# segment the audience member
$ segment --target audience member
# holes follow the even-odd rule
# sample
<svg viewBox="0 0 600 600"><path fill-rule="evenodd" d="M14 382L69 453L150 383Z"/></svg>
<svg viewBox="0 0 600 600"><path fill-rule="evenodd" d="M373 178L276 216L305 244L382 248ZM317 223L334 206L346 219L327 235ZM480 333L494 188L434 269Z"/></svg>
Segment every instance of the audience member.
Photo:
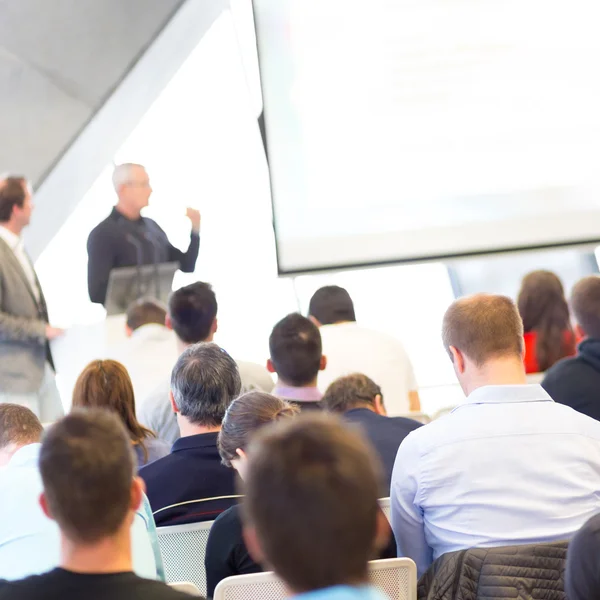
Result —
<svg viewBox="0 0 600 600"><path fill-rule="evenodd" d="M572 330L568 305L565 298L563 285L558 277L550 271L539 270L527 274L522 281L517 301L518 309L524 325L525 357L525 368L527 373L533 373L544 372L562 358L575 355L575 335Z"/></svg>
<svg viewBox="0 0 600 600"><path fill-rule="evenodd" d="M106 409L116 413L125 426L130 438L136 455L138 468L151 463L160 458L169 454L170 448L168 443L158 439L155 433L142 426L138 421L135 414L135 403L134 392L130 378L124 366L114 360L94 360L86 367L79 376L74 387L72 405L76 408L97 408Z"/></svg>
<svg viewBox="0 0 600 600"><path fill-rule="evenodd" d="M600 513L590 519L573 538L569 544L565 574L565 592L569 600L598 600L600 596Z"/></svg>
<svg viewBox="0 0 600 600"><path fill-rule="evenodd" d="M600 276L591 276L583 279L574 286L571 297L571 306L576 323L575 328L577 337L584 340L579 344L577 357L563 359L549 369L544 378L542 385L555 401L562 403L600 422Z"/></svg>
<svg viewBox="0 0 600 600"><path fill-rule="evenodd" d="M267 362L267 368L269 372L276 373L278 379L273 394L294 403L303 410L320 409L322 394L317 386L317 379L319 371L325 369L328 361L322 353L321 339L318 328L308 319L297 313L292 313L284 318L275 325L269 339L270 358Z"/></svg>
<svg viewBox="0 0 600 600"><path fill-rule="evenodd" d="M200 343L187 348L179 358L173 370L171 381L170 401L177 420L181 436L175 443L170 454L141 469L140 474L146 483L148 496L158 525L169 525L212 520L224 510L234 504L235 494L234 478L231 470L222 465L217 446L217 439L225 413L229 405L240 393L241 381L236 362L215 343Z"/></svg>
<svg viewBox="0 0 600 600"><path fill-rule="evenodd" d="M403 346L397 339L382 333L359 326L356 322L353 301L346 290L337 286L326 286L317 290L310 300L309 316L320 328L324 353L328 359L327 369L319 374L319 386L323 391L337 378L354 373L364 373L380 386L386 399L387 409L390 415L394 416L421 410L417 384L411 362Z"/></svg>
<svg viewBox="0 0 600 600"><path fill-rule="evenodd" d="M128 372L132 382L138 406L146 398L162 383L168 378L179 354L176 337L173 331L166 327L166 307L152 298L143 298L132 303L127 309L125 330L127 339L108 351L107 357L116 360L124 365Z"/></svg>
<svg viewBox="0 0 600 600"><path fill-rule="evenodd" d="M190 345L202 342L212 342L218 326L217 319L217 300L211 285L201 282L195 282L172 293L168 302L166 325L175 332L178 341L179 353ZM179 431L169 400L170 383L168 378L146 398L142 399L138 412L139 419L146 426L157 433L160 439L173 443L179 438ZM273 380L264 367L251 362L237 361L243 391L249 391L254 389L269 392L273 389Z"/></svg>
<svg viewBox="0 0 600 600"><path fill-rule="evenodd" d="M31 187L24 177L0 177L0 401L20 404L31 408L42 421L49 422L63 415L63 408L55 380L54 365L48 342L63 334L61 330L49 325L47 307L41 287L23 243L22 232L29 224L33 209Z"/></svg>
<svg viewBox="0 0 600 600"><path fill-rule="evenodd" d="M92 410L73 412L53 426L47 434L39 451L39 466L44 487L39 502L45 515L56 522L60 531L57 545L60 549L59 566L46 573L15 581L0 580L0 600L62 600L66 598L85 598L89 600L128 600L132 598L183 600L186 596L171 589L163 583L141 578L133 573L131 527L143 497L143 482L134 476L134 460L127 434L116 416L105 411ZM26 563L32 558L23 556L21 561ZM35 549L31 539L30 548Z"/></svg>
<svg viewBox="0 0 600 600"><path fill-rule="evenodd" d="M391 479L394 463L400 444L408 434L422 425L411 419L400 417L387 417L381 390L370 378L361 374L353 374L338 379L329 386L322 400L323 407L329 411L342 414L345 420L359 425L379 455L384 469L385 496L389 496Z"/></svg>
<svg viewBox="0 0 600 600"><path fill-rule="evenodd" d="M267 427L252 440L249 448L245 484L246 495L243 501L244 538L255 561L273 568L296 598L339 600L382 600L387 596L369 584L368 562L387 541L388 524L378 505L378 495L380 475L376 457L362 436L341 425L331 416L316 413Z"/></svg>
<svg viewBox="0 0 600 600"><path fill-rule="evenodd" d="M218 440L219 452L224 465L235 469L243 480L246 463L246 448L250 438L261 426L274 421L295 416L299 411L296 407L277 397L261 392L249 392L234 400L226 412ZM212 598L217 584L223 579L230 576L259 572L262 568L249 557L243 538L239 505L234 505L219 515L210 530L206 551L205 563L207 587L207 597Z"/></svg>
<svg viewBox="0 0 600 600"><path fill-rule="evenodd" d="M391 496L392 523L400 555L413 558L421 575L435 559L448 552L469 548L545 542L567 539L591 516L600 510L598 475L600 471L600 423L553 401L540 385L527 385L523 362L523 326L515 304L507 297L481 294L455 301L446 312L443 322L443 342L452 360L456 376L467 398L462 405L446 416L412 432L400 446L392 475Z"/></svg>

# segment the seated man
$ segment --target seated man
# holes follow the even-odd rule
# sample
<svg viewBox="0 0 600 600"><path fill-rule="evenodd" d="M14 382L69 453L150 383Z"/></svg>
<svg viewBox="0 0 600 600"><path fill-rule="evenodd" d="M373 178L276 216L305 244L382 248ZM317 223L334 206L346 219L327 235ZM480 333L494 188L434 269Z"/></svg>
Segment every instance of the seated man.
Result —
<svg viewBox="0 0 600 600"><path fill-rule="evenodd" d="M159 302L151 298L143 298L132 303L128 308L126 316L126 331L127 339L108 352L109 357L123 364L126 368L132 380L136 402L139 408L143 400L157 388L164 380L169 378L172 367L176 361L179 354L176 338L174 332L165 326L166 316L166 308Z"/></svg>
<svg viewBox="0 0 600 600"><path fill-rule="evenodd" d="M356 322L353 301L346 290L338 286L325 286L316 291L310 301L309 316L319 326L323 345L323 350L328 359L327 370L319 375L319 388L325 390L331 382L342 376L354 373L364 373L380 386L386 401L388 413L394 416L421 410L417 384L411 362L402 344L396 338L359 326Z"/></svg>
<svg viewBox="0 0 600 600"><path fill-rule="evenodd" d="M38 419L27 407L11 404L0 404L0 514L4 516L0 521L0 578L16 579L50 570L58 565L60 540L57 524L45 516L38 502L43 487L38 465L43 429ZM162 571L162 562L151 513L142 506L136 516L131 528L135 572L142 577L157 578L157 571Z"/></svg>
<svg viewBox="0 0 600 600"><path fill-rule="evenodd" d="M166 325L175 332L179 353L183 352L188 346L201 342L212 342L218 327L217 318L217 300L214 292L208 283L196 282L172 292L169 298ZM160 439L173 443L179 438L179 432L169 399L170 381L168 376L148 397L142 398L137 413L141 423L158 434ZM273 380L264 367L252 362L237 361L243 391L257 390L269 392L273 389Z"/></svg>
<svg viewBox="0 0 600 600"><path fill-rule="evenodd" d="M222 465L217 446L217 439L225 413L229 405L240 393L241 381L236 362L215 343L200 343L187 348L179 358L172 372L170 399L172 410L176 416L181 436L173 446L171 454L141 468L140 473L146 484L147 492L157 525L170 525L213 520L223 511L235 503L235 491L233 470Z"/></svg>
<svg viewBox="0 0 600 600"><path fill-rule="evenodd" d="M270 358L267 362L267 368L269 372L276 373L278 378L276 386L272 394L293 403L303 410L320 409L322 394L317 386L317 379L319 371L325 369L327 362L326 357L322 355L321 339L318 328L308 319L297 313L292 313L277 323L273 329L269 339Z"/></svg>
<svg viewBox="0 0 600 600"><path fill-rule="evenodd" d="M330 416L315 413L268 426L252 440L249 447L242 515L244 523L244 539L253 558L273 569L297 599L360 600L383 600L388 597L369 584L368 562L387 541L388 524L378 505L380 470L375 455L361 435L346 428Z"/></svg>
<svg viewBox="0 0 600 600"><path fill-rule="evenodd" d="M569 600L597 600L600 596L600 513L587 522L573 538L569 545L565 575L565 591Z"/></svg>
<svg viewBox="0 0 600 600"><path fill-rule="evenodd" d="M385 496L389 496L390 484L394 463L400 444L409 433L422 425L416 421L402 417L387 417L382 394L380 388L367 376L359 374L353 374L338 379L329 386L322 400L323 407L329 411L342 414L345 420L359 425L379 455L384 469Z"/></svg>
<svg viewBox="0 0 600 600"><path fill-rule="evenodd" d="M574 286L571 296L571 309L576 321L575 332L577 339L583 339L578 348L578 356L560 361L548 370L542 382L542 387L551 395L553 399L595 419L600 421L600 404L598 392L600 388L600 276L591 276L583 279Z"/></svg>
<svg viewBox="0 0 600 600"><path fill-rule="evenodd" d="M90 600L143 598L149 600L184 600L187 596L171 589L163 583L138 577L132 571L131 540L131 525L143 499L143 482L134 476L134 460L129 437L117 417L102 410L76 410L53 426L47 434L39 452L39 463L43 487L40 504L45 515L58 523L60 542L59 566L47 573L15 581L0 580L0 600L63 600L67 598L83 598Z"/></svg>
<svg viewBox="0 0 600 600"><path fill-rule="evenodd" d="M451 358L459 382L467 398L464 403L446 416L412 432L400 446L392 475L391 496L392 525L398 545L398 555L413 558L421 575L434 560L445 553L479 546L485 547L558 541L570 538L588 518L600 510L600 423L552 400L540 385L527 385L523 362L523 325L514 303L507 297L481 294L455 301L446 312L443 322L443 342Z"/></svg>

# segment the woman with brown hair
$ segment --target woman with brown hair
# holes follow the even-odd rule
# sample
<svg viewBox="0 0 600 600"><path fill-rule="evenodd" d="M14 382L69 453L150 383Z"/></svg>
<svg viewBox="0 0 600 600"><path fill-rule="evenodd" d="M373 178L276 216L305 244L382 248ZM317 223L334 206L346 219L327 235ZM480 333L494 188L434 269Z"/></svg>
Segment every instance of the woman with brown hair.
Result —
<svg viewBox="0 0 600 600"><path fill-rule="evenodd" d="M170 451L169 444L157 438L155 433L144 427L138 422L135 412L135 401L132 383L126 368L119 362L112 360L94 360L86 367L79 376L74 388L72 406L87 408L102 408L117 413L128 431L137 459L139 468L167 455Z"/></svg>
<svg viewBox="0 0 600 600"><path fill-rule="evenodd" d="M249 392L239 397L231 403L223 420L218 440L219 452L224 465L233 468L244 478L246 462L245 450L253 434L265 425L283 418L293 417L299 413L299 409L285 401L269 394L261 392ZM238 504L220 514L211 528L207 544L205 563L207 583L207 597L212 598L217 584L226 577L236 575L260 572L262 568L254 562L247 552L242 536L242 528Z"/></svg>
<svg viewBox="0 0 600 600"><path fill-rule="evenodd" d="M538 270L530 273L523 278L517 302L524 327L525 353L525 365L527 373L536 373L545 371L561 359L575 354L576 348L575 336L571 325L569 309L565 297L563 285L558 277L550 271Z"/></svg>

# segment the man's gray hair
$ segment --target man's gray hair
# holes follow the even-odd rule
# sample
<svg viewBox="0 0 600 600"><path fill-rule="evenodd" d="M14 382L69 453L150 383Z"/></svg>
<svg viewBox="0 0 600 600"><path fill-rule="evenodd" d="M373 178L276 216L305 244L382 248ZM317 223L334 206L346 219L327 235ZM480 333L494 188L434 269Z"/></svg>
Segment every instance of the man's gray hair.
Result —
<svg viewBox="0 0 600 600"><path fill-rule="evenodd" d="M229 405L241 392L241 379L236 362L222 349L216 343L199 343L189 347L182 353L173 369L171 377L171 390L176 404L181 415L187 417L192 423L209 427L215 427L220 426Z"/></svg>
<svg viewBox="0 0 600 600"><path fill-rule="evenodd" d="M124 164L117 165L114 169L112 177L112 181L115 191L119 191L120 186L127 183L133 181L133 170L137 168L146 169L142 165L135 163L122 163Z"/></svg>

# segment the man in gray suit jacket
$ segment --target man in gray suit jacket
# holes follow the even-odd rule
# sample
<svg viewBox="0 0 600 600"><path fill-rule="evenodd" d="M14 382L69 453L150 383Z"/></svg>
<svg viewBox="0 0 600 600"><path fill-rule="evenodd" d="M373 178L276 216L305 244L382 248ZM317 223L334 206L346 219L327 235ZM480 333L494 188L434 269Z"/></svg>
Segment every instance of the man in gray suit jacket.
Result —
<svg viewBox="0 0 600 600"><path fill-rule="evenodd" d="M44 422L54 421L64 413L55 381L49 341L60 335L62 330L49 326L46 303L32 264L24 249L21 232L29 223L33 207L29 185L23 177L7 177L0 180L0 402L11 402L27 406Z"/></svg>

